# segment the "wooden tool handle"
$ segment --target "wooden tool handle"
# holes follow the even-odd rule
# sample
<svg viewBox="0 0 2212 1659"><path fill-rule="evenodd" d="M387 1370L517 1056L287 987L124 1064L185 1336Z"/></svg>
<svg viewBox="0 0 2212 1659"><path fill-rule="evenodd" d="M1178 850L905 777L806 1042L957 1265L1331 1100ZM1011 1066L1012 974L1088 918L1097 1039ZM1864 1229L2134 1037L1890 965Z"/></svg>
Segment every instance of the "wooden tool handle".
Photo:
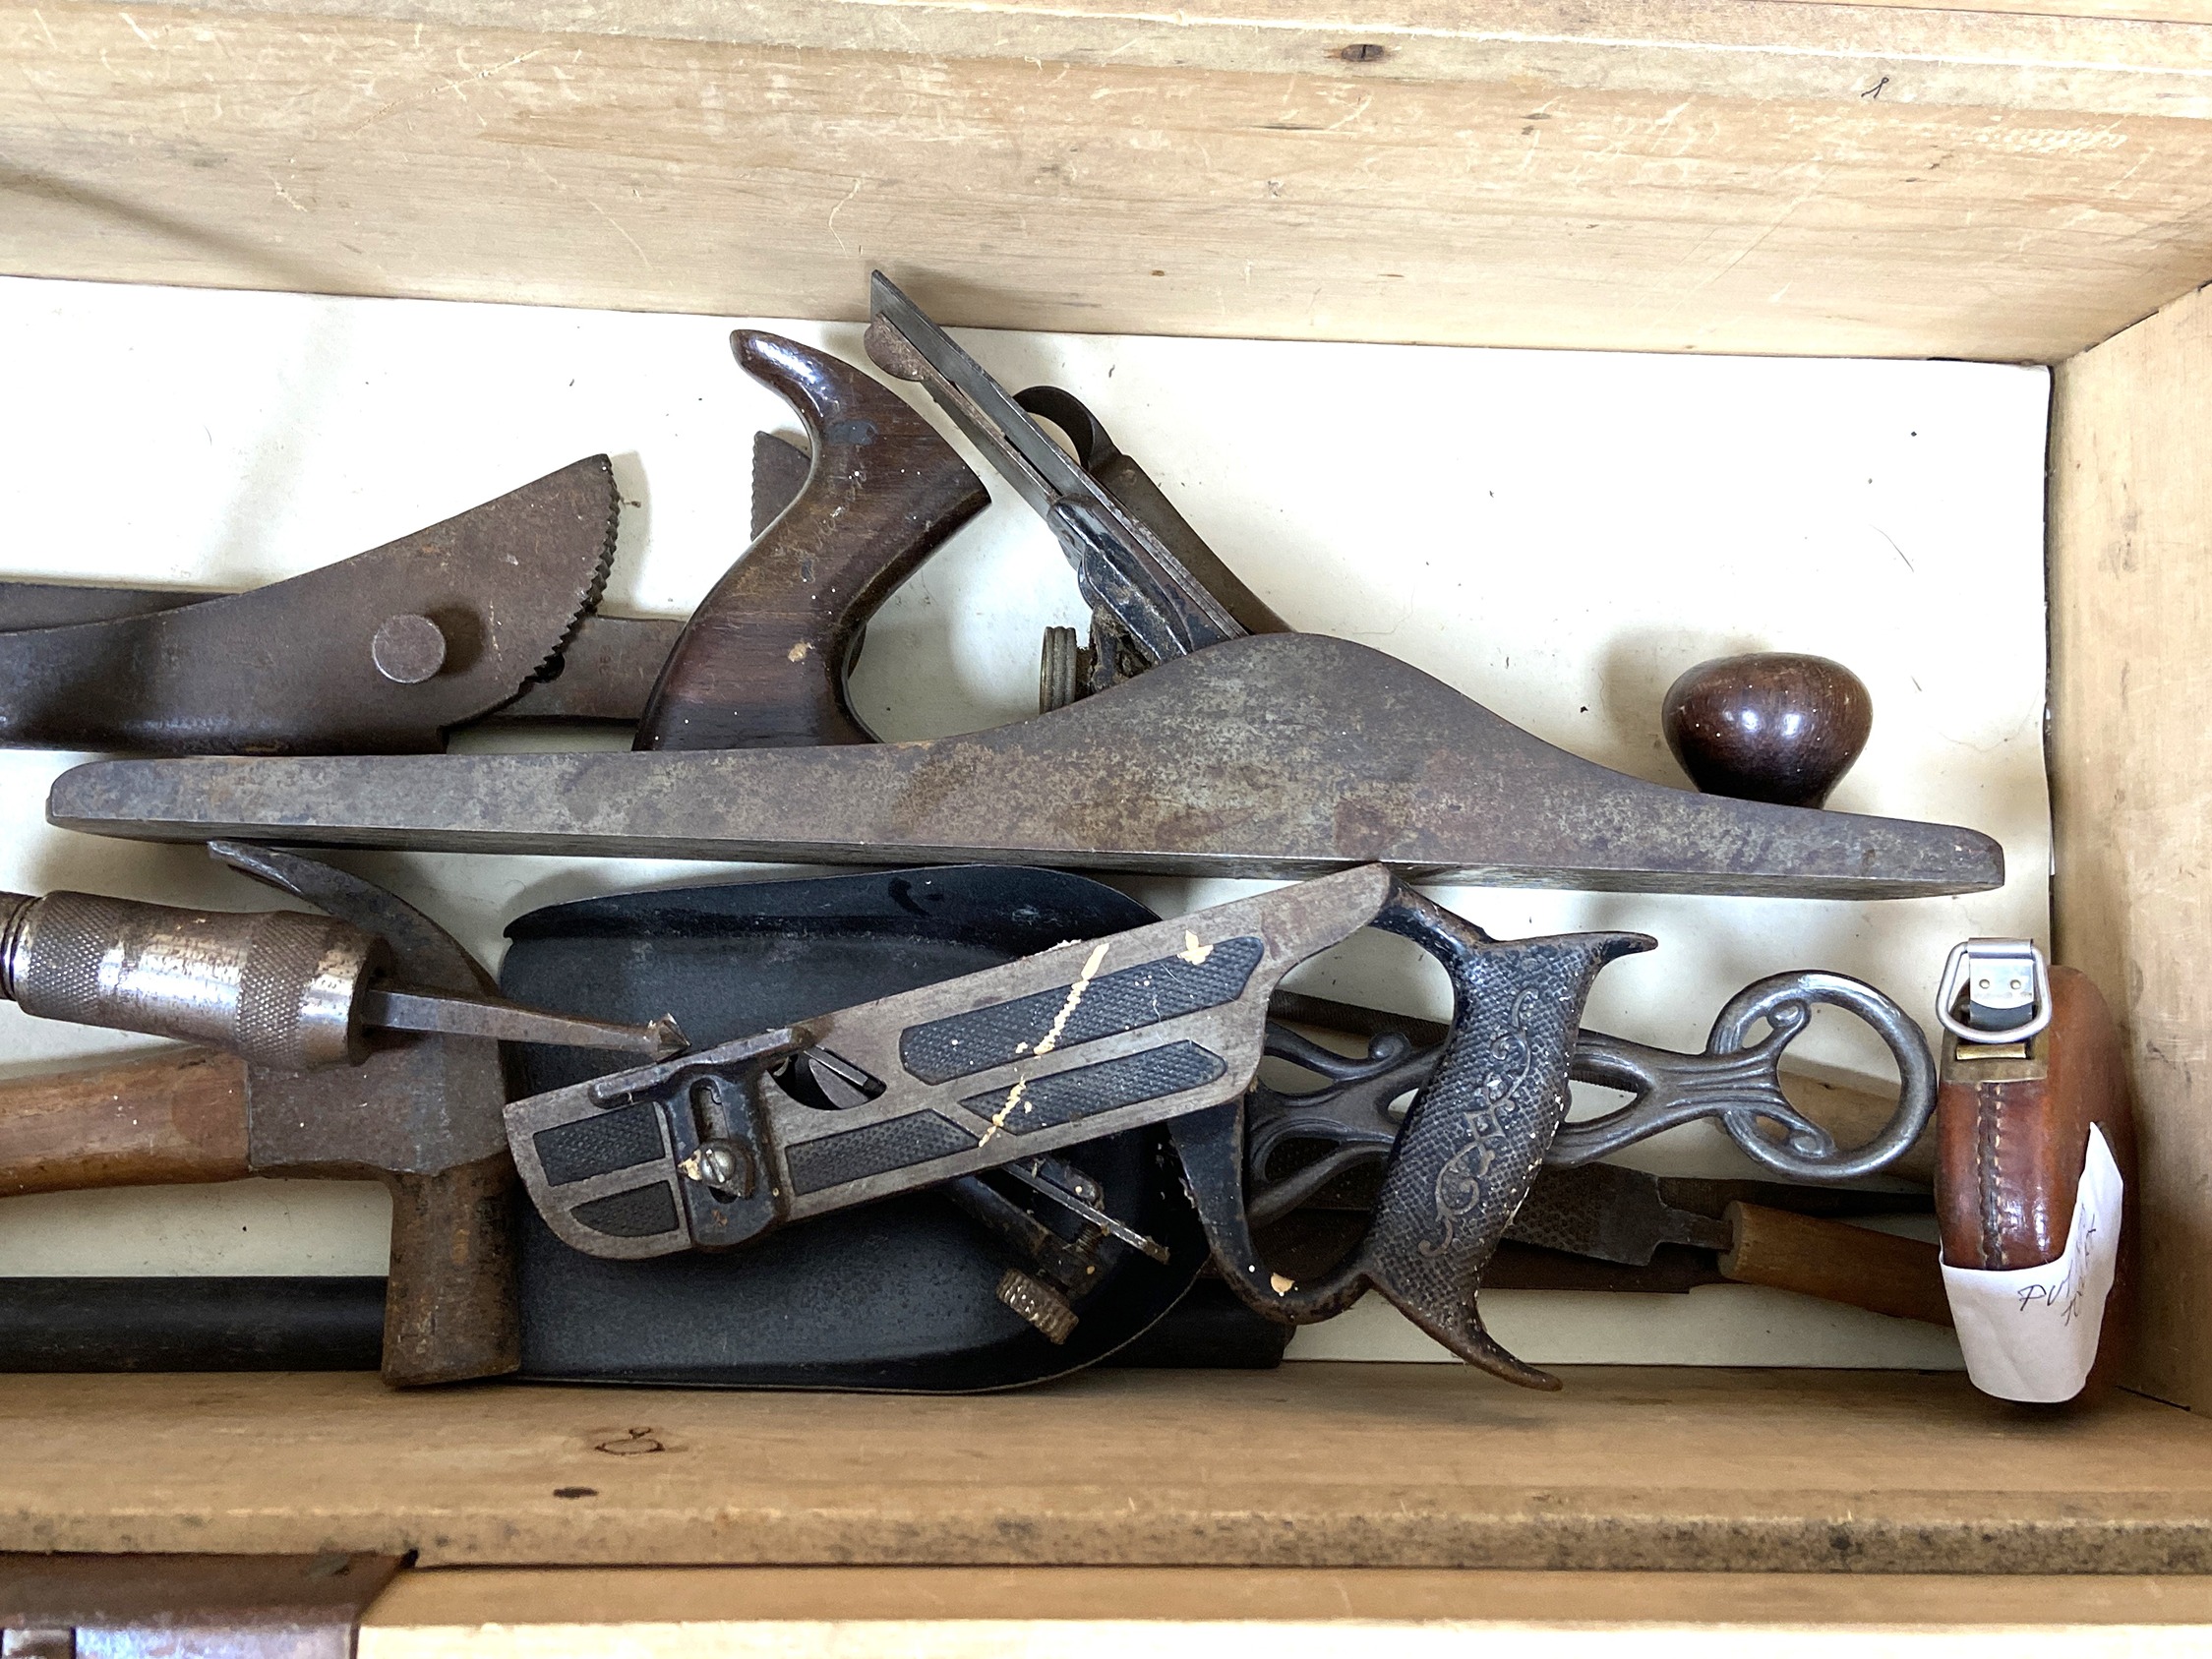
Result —
<svg viewBox="0 0 2212 1659"><path fill-rule="evenodd" d="M1948 1326L1951 1321L1936 1244L1832 1220L1733 1202L1725 1211L1734 1245L1718 1259L1719 1272L1730 1280L1784 1289L1893 1316Z"/></svg>
<svg viewBox="0 0 2212 1659"><path fill-rule="evenodd" d="M209 1049L181 1048L148 1059L97 1070L85 1070L0 1083L0 1196L97 1187L223 1181L248 1175L246 1066L241 1060Z"/></svg>
<svg viewBox="0 0 2212 1659"><path fill-rule="evenodd" d="M640 721L634 745L640 749L694 749L856 743L871 741L845 702L844 678L868 617L942 542L988 504L982 482L922 415L867 374L826 354L768 333L741 329L732 340L742 367L790 400L807 427L813 460L804 488L698 606L671 653Z"/></svg>

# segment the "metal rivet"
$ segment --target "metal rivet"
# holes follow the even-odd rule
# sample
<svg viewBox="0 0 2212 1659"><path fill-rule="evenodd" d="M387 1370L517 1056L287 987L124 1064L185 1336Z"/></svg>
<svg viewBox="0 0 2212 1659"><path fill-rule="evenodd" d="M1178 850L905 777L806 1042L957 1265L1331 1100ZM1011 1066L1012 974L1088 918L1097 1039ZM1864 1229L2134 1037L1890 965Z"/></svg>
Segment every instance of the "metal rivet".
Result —
<svg viewBox="0 0 2212 1659"><path fill-rule="evenodd" d="M418 684L435 677L445 665L448 647L446 638L436 622L427 616L408 614L389 618L377 630L372 641L372 657L375 667L386 679L400 684Z"/></svg>

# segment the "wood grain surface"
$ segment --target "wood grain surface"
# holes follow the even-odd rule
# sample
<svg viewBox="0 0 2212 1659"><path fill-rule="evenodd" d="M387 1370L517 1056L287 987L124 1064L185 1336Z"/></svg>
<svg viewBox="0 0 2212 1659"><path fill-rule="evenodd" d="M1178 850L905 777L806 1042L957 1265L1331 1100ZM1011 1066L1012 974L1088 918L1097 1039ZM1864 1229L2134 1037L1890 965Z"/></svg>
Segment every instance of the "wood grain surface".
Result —
<svg viewBox="0 0 2212 1659"><path fill-rule="evenodd" d="M1062 1386L983 1399L600 1391L500 1384L395 1395L365 1375L0 1378L0 1436L19 1449L0 1496L0 1548L57 1550L419 1550L424 1564L1019 1564L1359 1566L2034 1572L2202 1571L2212 1568L2212 1423L2130 1395L2076 1416L2010 1409L1945 1375L1576 1369L1562 1397L1522 1392L1452 1366L1295 1364L1276 1374L1097 1372Z"/></svg>
<svg viewBox="0 0 2212 1659"><path fill-rule="evenodd" d="M367 1613L359 1641L361 1659L548 1659L616 1652L628 1658L835 1654L838 1658L1125 1654L1134 1647L1177 1659L1258 1649L1285 1657L1465 1653L1474 1639L1579 1634L1587 1653L1630 1639L1644 1655L1772 1655L1777 1640L1840 1625L1836 1637L1901 1656L1915 1635L1931 1654L2136 1659L2212 1628L2212 1581L2204 1578L1593 1572L1303 1569L1047 1568L586 1569L409 1570Z"/></svg>
<svg viewBox="0 0 2212 1659"><path fill-rule="evenodd" d="M2212 1399L2212 976L2205 959L2212 906L2203 866L2212 832L2212 745L2206 742L2203 709L2212 689L2212 591L2203 579L2212 543L2212 291L2201 291L2060 369L2055 385L2051 487L2052 720L2049 752L2056 838L2055 917L2057 959L2088 973L2115 1011L2129 1058L2139 1139L2141 1244L2135 1382L2157 1395L2203 1408Z"/></svg>
<svg viewBox="0 0 2212 1659"><path fill-rule="evenodd" d="M1947 1326L1951 1320L1938 1247L1931 1242L1751 1204L1731 1203L1726 1210L1734 1246L1719 1258L1719 1271L1738 1282L1764 1285L1840 1302L1889 1316Z"/></svg>
<svg viewBox="0 0 2212 1659"><path fill-rule="evenodd" d="M384 1594L363 1621L371 1629L684 1622L1057 1621L1138 1619L1150 1622L1350 1621L1409 1624L1451 1621L1678 1622L1715 1625L1944 1624L2212 1625L2212 1578L2053 1575L1658 1573L1363 1569L1168 1568L832 1568L453 1569L405 1571Z"/></svg>
<svg viewBox="0 0 2212 1659"><path fill-rule="evenodd" d="M81 1069L0 1083L0 1196L100 1187L225 1181L248 1175L245 1062L209 1050L180 1047L149 1059L104 1068Z"/></svg>
<svg viewBox="0 0 2212 1659"><path fill-rule="evenodd" d="M1765 0L1507 0L1472 13L1432 2L1382 24L1289 0L1175 8L769 0L740 8L676 0L210 0L191 6L2 1L0 270L92 278L842 319L863 315L867 269L880 264L944 323L1057 329L1684 350L2057 359L2110 335L2212 273L2212 24Z"/></svg>

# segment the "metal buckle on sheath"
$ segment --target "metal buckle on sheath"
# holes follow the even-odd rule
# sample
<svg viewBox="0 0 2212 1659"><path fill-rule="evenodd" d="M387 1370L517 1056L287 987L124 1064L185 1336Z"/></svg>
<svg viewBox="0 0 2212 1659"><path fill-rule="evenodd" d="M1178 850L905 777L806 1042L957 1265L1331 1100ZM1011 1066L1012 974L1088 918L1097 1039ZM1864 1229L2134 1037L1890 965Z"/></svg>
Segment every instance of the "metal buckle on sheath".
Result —
<svg viewBox="0 0 2212 1659"><path fill-rule="evenodd" d="M1940 1023L1964 1045L2019 1047L2023 1052L2026 1044L2049 1026L2053 1013L2048 962L2044 952L2029 939L1980 938L1965 941L1951 949L1938 991L1937 1012Z"/></svg>

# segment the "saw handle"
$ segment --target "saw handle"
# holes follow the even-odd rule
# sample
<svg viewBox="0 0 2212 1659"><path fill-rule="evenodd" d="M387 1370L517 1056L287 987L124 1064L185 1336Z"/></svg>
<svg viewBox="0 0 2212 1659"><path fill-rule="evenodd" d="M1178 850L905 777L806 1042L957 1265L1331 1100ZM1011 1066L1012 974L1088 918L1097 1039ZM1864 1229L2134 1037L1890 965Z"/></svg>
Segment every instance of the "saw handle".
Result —
<svg viewBox="0 0 2212 1659"><path fill-rule="evenodd" d="M638 749L681 750L861 743L873 741L846 700L845 679L870 615L930 554L987 504L987 494L975 473L917 411L867 374L824 353L771 333L739 329L730 338L741 367L792 402L807 431L813 461L803 487L704 599L677 640L644 710L633 744Z"/></svg>
<svg viewBox="0 0 2212 1659"><path fill-rule="evenodd" d="M227 1181L249 1174L246 1074L243 1061L208 1050L187 1048L97 1070L35 1077L0 1084L0 1196L90 1188Z"/></svg>
<svg viewBox="0 0 2212 1659"><path fill-rule="evenodd" d="M1414 1096L1388 1158L1373 1215L1357 1248L1320 1283L1300 1286L1272 1272L1259 1257L1244 1207L1242 1102L1176 1119L1171 1127L1219 1271L1236 1293L1261 1312L1301 1324L1330 1318L1374 1287L1457 1356L1522 1386L1553 1390L1557 1380L1519 1361L1486 1333L1474 1303L1482 1271L1531 1186L1570 1103L1569 1063L1587 992L1606 962L1655 943L1644 934L1598 932L1501 942L1401 884L1372 924L1412 939L1443 964L1454 987L1454 1017L1433 1072Z"/></svg>

